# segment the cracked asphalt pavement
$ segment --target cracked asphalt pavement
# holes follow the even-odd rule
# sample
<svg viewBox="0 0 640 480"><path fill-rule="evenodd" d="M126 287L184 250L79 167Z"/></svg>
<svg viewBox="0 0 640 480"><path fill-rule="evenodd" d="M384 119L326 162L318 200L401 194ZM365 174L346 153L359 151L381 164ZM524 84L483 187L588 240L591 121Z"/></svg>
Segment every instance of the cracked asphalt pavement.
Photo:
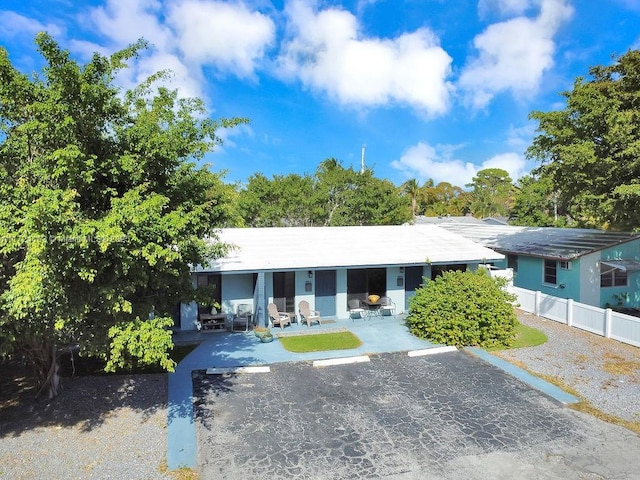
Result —
<svg viewBox="0 0 640 480"><path fill-rule="evenodd" d="M423 357L408 357L405 352L373 355L370 362L317 368L309 362L273 364L270 373L207 375L202 371L193 372L198 456L201 478L285 479L357 479L361 478L438 479L612 479L640 479L640 436L628 430L569 409L464 350Z"/></svg>

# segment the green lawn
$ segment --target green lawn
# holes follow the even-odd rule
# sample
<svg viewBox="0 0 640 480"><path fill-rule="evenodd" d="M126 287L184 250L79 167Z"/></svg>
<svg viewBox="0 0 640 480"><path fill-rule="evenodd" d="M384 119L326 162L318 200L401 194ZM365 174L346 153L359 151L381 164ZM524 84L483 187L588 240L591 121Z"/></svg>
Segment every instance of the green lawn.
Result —
<svg viewBox="0 0 640 480"><path fill-rule="evenodd" d="M517 348L531 347L543 344L548 340L547 336L542 332L531 327L518 323L516 327L516 337L514 343L508 347L497 347L487 348L487 351L494 351Z"/></svg>
<svg viewBox="0 0 640 480"><path fill-rule="evenodd" d="M339 332L335 333L330 333L280 337L279 340L285 349L292 352L299 353L333 350L353 349L362 345L360 339L351 332Z"/></svg>

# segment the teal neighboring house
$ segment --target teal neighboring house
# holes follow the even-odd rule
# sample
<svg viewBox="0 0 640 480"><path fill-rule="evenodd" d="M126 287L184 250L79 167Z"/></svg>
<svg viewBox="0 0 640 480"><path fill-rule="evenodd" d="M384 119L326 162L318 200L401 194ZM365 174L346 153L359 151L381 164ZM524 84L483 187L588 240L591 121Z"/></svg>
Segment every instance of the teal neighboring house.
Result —
<svg viewBox="0 0 640 480"><path fill-rule="evenodd" d="M505 260L492 263L499 268L512 268L514 273L514 286L555 296L602 308L640 309L640 236L631 233L603 231L599 230L543 227L525 227L489 224L485 222L459 222L452 218L445 218L436 223L443 228L505 255Z"/></svg>

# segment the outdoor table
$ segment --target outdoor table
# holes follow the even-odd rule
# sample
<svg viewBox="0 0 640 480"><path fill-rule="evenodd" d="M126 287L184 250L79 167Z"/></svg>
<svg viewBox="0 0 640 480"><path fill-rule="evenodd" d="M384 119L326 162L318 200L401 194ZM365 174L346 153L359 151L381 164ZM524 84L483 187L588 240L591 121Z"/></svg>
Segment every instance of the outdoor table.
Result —
<svg viewBox="0 0 640 480"><path fill-rule="evenodd" d="M374 302L370 302L372 301L368 300L362 300L361 303L364 307L366 311L366 317L368 320L372 316L381 316L381 310L382 304L380 301Z"/></svg>

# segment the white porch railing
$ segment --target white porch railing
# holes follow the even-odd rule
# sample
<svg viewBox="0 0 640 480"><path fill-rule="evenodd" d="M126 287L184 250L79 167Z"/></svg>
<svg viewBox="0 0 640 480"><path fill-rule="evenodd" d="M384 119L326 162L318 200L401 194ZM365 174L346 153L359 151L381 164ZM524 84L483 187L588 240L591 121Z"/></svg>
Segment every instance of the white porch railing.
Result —
<svg viewBox="0 0 640 480"><path fill-rule="evenodd" d="M640 347L640 318L616 312L611 309L604 309L580 303L570 299L564 299L544 294L539 291L532 291L513 286L512 290L517 296L517 300L522 310L577 328L625 343Z"/></svg>

